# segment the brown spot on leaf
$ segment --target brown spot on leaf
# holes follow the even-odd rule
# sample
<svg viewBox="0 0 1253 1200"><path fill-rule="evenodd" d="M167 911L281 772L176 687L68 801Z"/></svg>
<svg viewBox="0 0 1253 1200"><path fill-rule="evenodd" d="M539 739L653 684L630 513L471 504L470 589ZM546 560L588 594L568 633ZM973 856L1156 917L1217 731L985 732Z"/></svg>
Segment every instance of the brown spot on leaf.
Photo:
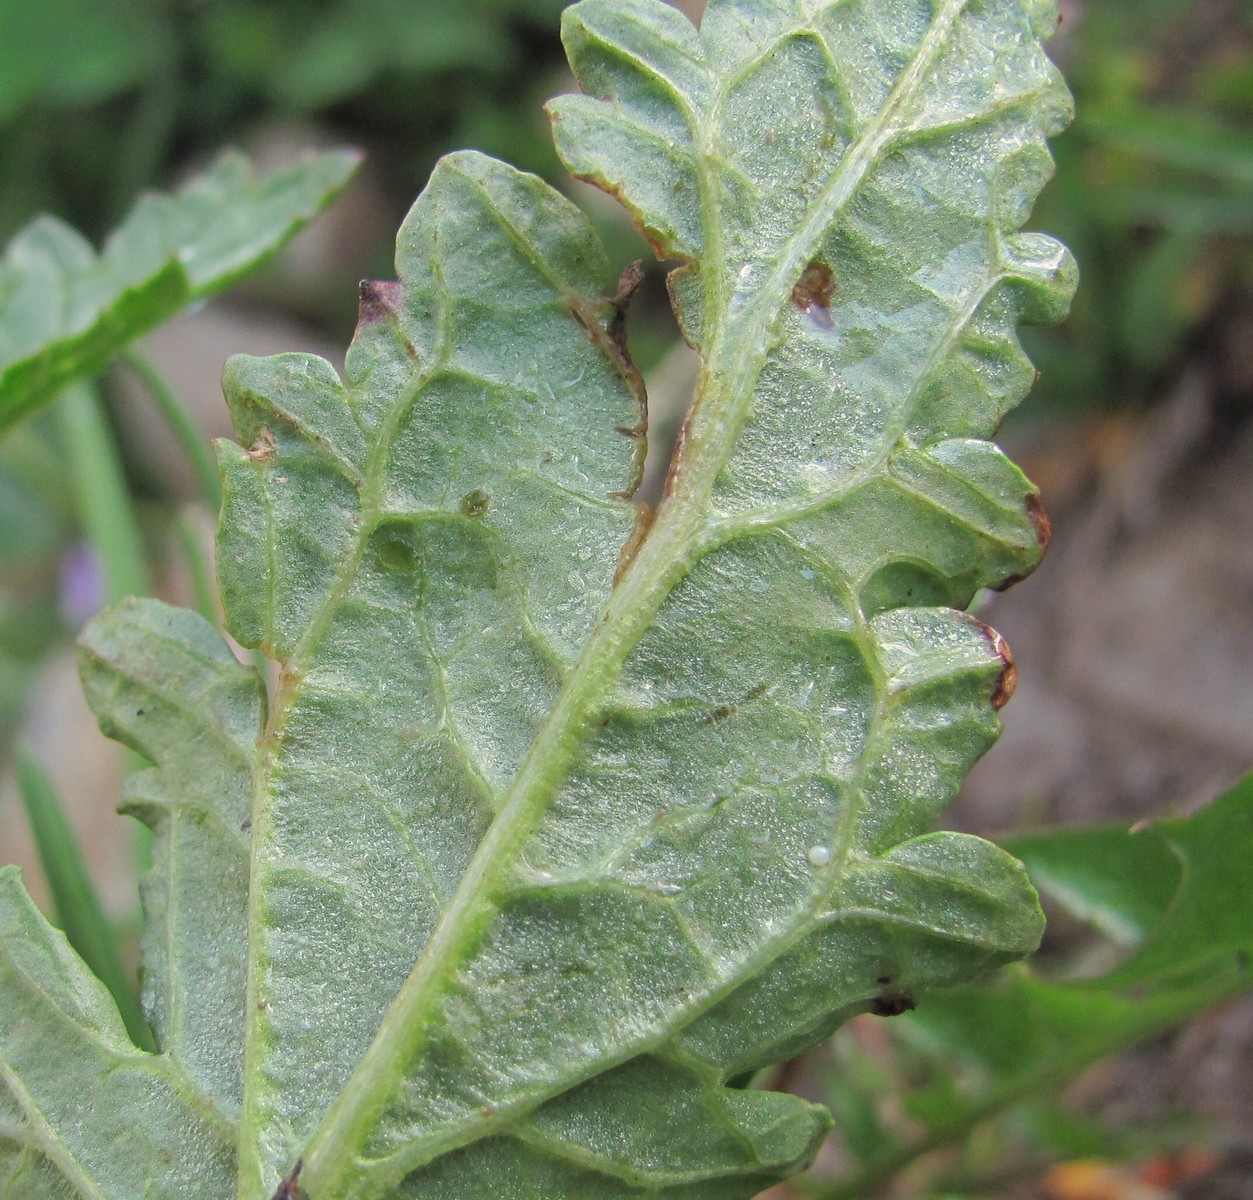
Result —
<svg viewBox="0 0 1253 1200"><path fill-rule="evenodd" d="M641 260L636 260L624 269L619 279L618 289L613 301L614 314L609 323L608 331L623 358L629 362L630 358L626 342L626 322L628 310L632 299L645 277Z"/></svg>
<svg viewBox="0 0 1253 1200"><path fill-rule="evenodd" d="M482 517L488 510L490 503L490 495L481 489L474 489L463 496L459 503L459 510L462 515L474 519Z"/></svg>
<svg viewBox="0 0 1253 1200"><path fill-rule="evenodd" d="M805 267L792 292L792 301L795 306L807 314L819 328L829 331L832 327L829 309L836 287L835 277L830 267L815 259Z"/></svg>
<svg viewBox="0 0 1253 1200"><path fill-rule="evenodd" d="M1051 524L1037 492L1028 493L1025 501L1026 515L1034 529L1039 547L1039 555L1034 563L1026 571L1008 576L995 587L995 591L1002 592L1020 582L1034 572L1039 562L1051 543Z"/></svg>
<svg viewBox="0 0 1253 1200"><path fill-rule="evenodd" d="M1036 532L1041 554L1046 552L1051 542L1051 525L1038 493L1032 492L1027 496L1026 503L1027 516Z"/></svg>
<svg viewBox="0 0 1253 1200"><path fill-rule="evenodd" d="M393 317L400 302L403 285L396 281L362 280L359 285L359 324L366 324Z"/></svg>
<svg viewBox="0 0 1253 1200"><path fill-rule="evenodd" d="M606 301L594 306L583 295L572 294L565 297L570 313L592 342L611 362L638 403L639 419L634 427L622 426L617 430L637 441L626 489L610 494L611 499L631 499L642 481L646 449L645 440L648 428L647 394L643 377L633 362L627 345L626 322L630 301L644 277L641 262L635 261L622 272L616 295L606 302L612 307L612 315L607 323L602 323L600 313Z"/></svg>
<svg viewBox="0 0 1253 1200"><path fill-rule="evenodd" d="M298 1159L293 1170L279 1185L273 1195L272 1200L294 1200L303 1195L298 1186L299 1177L303 1168L303 1159Z"/></svg>
<svg viewBox="0 0 1253 1200"><path fill-rule="evenodd" d="M688 430L692 415L690 411L681 426L672 453L663 487L663 500L671 496L677 479L678 473L683 461L683 453L686 445ZM699 383L695 395L700 395L700 388Z"/></svg>
<svg viewBox="0 0 1253 1200"><path fill-rule="evenodd" d="M276 440L271 430L263 426L258 432L255 440L246 452L249 459L254 462L261 463L268 462L274 458L277 446Z"/></svg>
<svg viewBox="0 0 1253 1200"><path fill-rule="evenodd" d="M672 311L679 320L680 332L685 343L695 349L699 348L689 335L689 329L683 318L683 306L680 293L681 282L695 271L693 264L687 263L668 272L665 278L667 294Z"/></svg>
<svg viewBox="0 0 1253 1200"><path fill-rule="evenodd" d="M903 992L891 990L886 990L871 999L871 1012L878 1016L885 1017L897 1016L916 1008L916 1001L909 995Z"/></svg>
<svg viewBox="0 0 1253 1200"><path fill-rule="evenodd" d="M642 262L637 260L625 268L619 279L617 293L611 302L613 313L606 329L613 349L613 356L626 383L639 402L639 419L634 426L617 426L616 432L638 439L644 439L648 430L647 394L643 377L634 363L627 343L627 318L631 301L645 278ZM630 498L638 484L643 465L642 453L637 466L637 477L633 486L624 494L624 498Z"/></svg>
<svg viewBox="0 0 1253 1200"><path fill-rule="evenodd" d="M616 586L630 565L644 541L653 522L655 511L651 505L644 501L636 501L636 519L631 533L622 548L612 584Z"/></svg>
<svg viewBox="0 0 1253 1200"><path fill-rule="evenodd" d="M976 617L966 614L966 619L976 626L990 644L1003 665L991 698L992 707L997 710L1003 708L1011 698L1017 686L1017 670L1012 653L1004 637L998 632Z"/></svg>

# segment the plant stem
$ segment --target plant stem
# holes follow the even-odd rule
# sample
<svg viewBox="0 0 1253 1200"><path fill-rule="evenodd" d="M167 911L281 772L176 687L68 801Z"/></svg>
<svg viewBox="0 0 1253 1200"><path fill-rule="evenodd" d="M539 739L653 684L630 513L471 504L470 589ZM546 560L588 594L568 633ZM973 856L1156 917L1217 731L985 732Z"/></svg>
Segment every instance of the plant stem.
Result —
<svg viewBox="0 0 1253 1200"><path fill-rule="evenodd" d="M200 615L216 626L221 624L213 573L201 544L199 533L191 516L187 511L181 511L175 517L173 528L178 545L186 566L193 602Z"/></svg>
<svg viewBox="0 0 1253 1200"><path fill-rule="evenodd" d="M195 474L203 497L212 512L217 512L221 505L221 488L217 463L202 434L161 376L148 359L132 349L123 356L123 362L140 380L161 413L187 459Z"/></svg>
<svg viewBox="0 0 1253 1200"><path fill-rule="evenodd" d="M57 789L27 747L20 746L16 755L17 781L59 921L71 945L111 993L133 1042L142 1049L155 1050L155 1043L139 1006L134 981L124 967L113 931L83 861Z"/></svg>
<svg viewBox="0 0 1253 1200"><path fill-rule="evenodd" d="M63 441L71 466L71 480L80 519L100 561L106 598L111 604L129 595L146 595L149 591L148 572L142 539L114 439L100 407L98 398L86 384L75 384L65 388L58 402L57 411Z"/></svg>

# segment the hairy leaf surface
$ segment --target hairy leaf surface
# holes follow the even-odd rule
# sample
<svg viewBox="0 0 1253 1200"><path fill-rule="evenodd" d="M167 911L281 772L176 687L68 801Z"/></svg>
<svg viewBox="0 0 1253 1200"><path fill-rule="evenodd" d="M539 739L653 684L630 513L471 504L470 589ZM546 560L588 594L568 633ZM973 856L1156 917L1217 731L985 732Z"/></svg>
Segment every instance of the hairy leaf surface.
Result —
<svg viewBox="0 0 1253 1200"><path fill-rule="evenodd" d="M297 165L258 178L244 156L230 152L176 195L152 194L143 197L121 226L110 236L100 254L75 230L50 215L37 218L13 237L0 260L0 431L51 398L66 383L96 374L129 343L192 303L225 289L274 252L338 194L356 167L358 156L347 151L316 155Z"/></svg>
<svg viewBox="0 0 1253 1200"><path fill-rule="evenodd" d="M234 1128L227 1114L172 1059L139 1051L130 1041L111 996L68 946L63 935L49 927L22 887L15 867L0 868L0 1096L0 1192L9 1200L154 1196L227 1196L234 1179Z"/></svg>
<svg viewBox="0 0 1253 1200"><path fill-rule="evenodd" d="M1031 950L1041 930L1035 897L1018 862L985 841L929 829L965 772L993 738L1014 670L1000 637L960 610L979 586L1002 586L1032 569L1048 531L1032 487L986 438L1032 380L1014 325L1062 311L1073 273L1056 242L1016 232L1050 169L1044 138L1066 119L1068 97L1040 47L1052 13L1036 2L713 0L699 32L660 0L585 0L566 12L566 44L586 94L554 102L558 147L573 170L623 197L664 256L687 260L671 280L683 330L703 356L699 388L656 515L631 500L642 462L643 390L621 336L632 273L617 288L586 219L548 185L474 153L445 158L399 233L395 282L366 284L344 378L311 356L231 360L225 385L240 443L223 445L219 572L230 633L281 665L267 711L254 679L193 618L134 604L101 618L88 640L87 683L104 722L159 765L136 785L131 804L158 828L160 852L147 903L166 930L147 997L163 1047L237 1122L239 1200L304 1190L311 1199L747 1197L806 1163L829 1124L825 1112L796 1098L742 1086L750 1072L809 1046L855 1012L902 1013L926 987L962 981ZM215 873L209 917L185 903Z"/></svg>

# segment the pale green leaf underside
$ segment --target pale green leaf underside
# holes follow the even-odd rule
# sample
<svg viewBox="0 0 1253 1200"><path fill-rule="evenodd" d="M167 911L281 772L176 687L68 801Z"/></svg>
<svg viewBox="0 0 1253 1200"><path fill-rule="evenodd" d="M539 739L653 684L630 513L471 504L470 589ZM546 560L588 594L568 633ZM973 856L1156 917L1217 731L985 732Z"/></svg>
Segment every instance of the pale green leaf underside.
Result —
<svg viewBox="0 0 1253 1200"><path fill-rule="evenodd" d="M172 1053L229 1120L238 1117L242 1096L242 1011L245 990L248 853L253 758L265 717L265 686L255 670L238 664L213 627L197 614L148 600L129 599L89 626L80 642L80 669L85 692L105 732L157 765L127 778L123 807L154 830L154 865L141 882L145 924L143 944L145 1010L161 1048Z"/></svg>
<svg viewBox="0 0 1253 1200"><path fill-rule="evenodd" d="M1032 378L1013 331L1019 319L1057 316L1072 280L1065 252L1048 238L1016 232L1050 167L1043 139L1065 119L1067 95L1039 46L1050 14L1037 4L713 0L700 33L660 0L585 0L567 12L565 38L586 94L554 103L559 148L573 169L620 193L665 253L690 259L673 288L705 369L666 498L634 557L619 558L636 519L639 402L613 327L606 263L584 218L541 182L472 153L444 159L399 234L396 284L367 284L345 377L307 355L231 362L225 384L241 445L224 445L219 570L231 634L282 664L267 717L254 679L190 619L153 605L103 616L90 639L97 711L159 765L131 800L160 830L159 877L146 895L167 930L148 999L170 1057L237 1126L239 1200L267 1200L301 1155L310 1200L748 1197L808 1160L829 1118L800 1099L727 1085L812 1043L854 1012L899 1012L925 987L967 979L1033 948L1040 914L1018 863L977 838L925 831L993 736L1013 675L998 637L959 611L977 587L1003 584L1033 566L1046 530L1029 483L986 439ZM219 865L214 901L237 941L173 922L200 856ZM209 1056L219 1017L179 999L186 978L232 1007L244 1036ZM137 687L160 693L165 732L147 742L127 711ZM248 878L237 869L237 828L247 824ZM247 951L247 992L238 996L240 943ZM192 718L225 732L196 740Z"/></svg>
<svg viewBox="0 0 1253 1200"><path fill-rule="evenodd" d="M231 152L177 193L144 196L99 253L72 228L49 216L37 218L13 237L0 260L0 430L12 424L47 400L66 384L98 373L131 342L193 302L225 289L278 249L339 193L356 167L358 156L347 151L315 155L296 165L258 177L244 156Z"/></svg>
<svg viewBox="0 0 1253 1200"><path fill-rule="evenodd" d="M65 1198L227 1196L233 1183L232 1126L171 1059L141 1052L130 1042L111 996L69 947L62 934L50 928L23 890L16 867L0 868L0 1194L8 1200L61 1200Z"/></svg>

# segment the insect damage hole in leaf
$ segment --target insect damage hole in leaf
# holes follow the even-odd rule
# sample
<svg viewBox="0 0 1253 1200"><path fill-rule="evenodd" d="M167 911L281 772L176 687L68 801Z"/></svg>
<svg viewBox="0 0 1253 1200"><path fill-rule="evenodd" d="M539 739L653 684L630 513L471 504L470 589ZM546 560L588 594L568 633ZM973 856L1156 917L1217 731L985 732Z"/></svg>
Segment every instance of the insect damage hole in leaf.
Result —
<svg viewBox="0 0 1253 1200"><path fill-rule="evenodd" d="M224 380L238 441L218 446L224 486L217 561L229 633L281 664L273 699L200 618L145 601L101 615L84 636L84 681L103 725L155 764L130 783L130 807L156 829L156 867L145 883L147 991L163 1054L110 1083L150 1151L141 1188L133 1155L110 1159L105 1118L70 1126L62 1179L82 1157L104 1196L230 1194L184 1177L232 1178L238 1200L268 1200L298 1161L309 1200L595 1196L748 1197L809 1162L831 1118L790 1095L733 1086L758 1068L795 1056L856 1012L901 1011L930 987L963 981L1032 950L1040 934L1039 908L1019 863L979 838L927 830L996 731L1009 667L1001 644L962 611L976 590L1028 572L1041 551L1033 487L988 439L1033 378L1014 329L1064 311L1074 272L1057 242L1018 230L1051 167L1044 139L1067 119L1068 96L1040 45L1053 20L1044 3L713 1L699 30L661 0L584 0L566 11L563 37L585 93L552 102L556 144L569 169L620 196L664 256L685 261L670 281L684 335L701 353L701 376L665 496L643 535L632 493L641 460L639 387L616 324L629 296L579 210L542 182L473 152L442 159L399 233L395 283L368 283L344 376L308 355L232 359ZM208 1131L170 1168L164 1133L190 1105ZM57 1081L35 1073L27 1092L51 1106ZM111 1080L103 1050L85 1068Z"/></svg>

